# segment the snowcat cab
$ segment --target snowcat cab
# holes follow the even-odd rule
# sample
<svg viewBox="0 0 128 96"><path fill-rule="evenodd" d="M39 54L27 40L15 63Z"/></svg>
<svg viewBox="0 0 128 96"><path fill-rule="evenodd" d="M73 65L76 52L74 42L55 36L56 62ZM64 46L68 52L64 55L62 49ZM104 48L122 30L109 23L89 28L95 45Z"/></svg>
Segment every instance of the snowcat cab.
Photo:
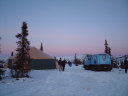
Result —
<svg viewBox="0 0 128 96"><path fill-rule="evenodd" d="M111 60L110 55L104 53L102 54L89 55L88 54L84 63L84 68L87 70L101 71L103 70L110 71L112 70Z"/></svg>

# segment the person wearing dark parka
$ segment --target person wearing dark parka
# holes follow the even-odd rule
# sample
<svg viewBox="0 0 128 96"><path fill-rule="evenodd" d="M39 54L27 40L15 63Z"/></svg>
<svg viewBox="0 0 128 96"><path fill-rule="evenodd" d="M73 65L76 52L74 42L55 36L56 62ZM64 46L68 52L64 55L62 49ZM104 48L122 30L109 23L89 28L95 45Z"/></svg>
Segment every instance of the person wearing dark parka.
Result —
<svg viewBox="0 0 128 96"><path fill-rule="evenodd" d="M124 62L125 73L127 73L128 63L128 59L127 61L128 58L126 56Z"/></svg>
<svg viewBox="0 0 128 96"><path fill-rule="evenodd" d="M62 59L60 58L58 62L59 67L59 71L63 70L63 69L62 66L63 68L62 63Z"/></svg>
<svg viewBox="0 0 128 96"><path fill-rule="evenodd" d="M66 70L65 69L65 64L67 63L65 59L62 61L62 67L63 67L62 71Z"/></svg>

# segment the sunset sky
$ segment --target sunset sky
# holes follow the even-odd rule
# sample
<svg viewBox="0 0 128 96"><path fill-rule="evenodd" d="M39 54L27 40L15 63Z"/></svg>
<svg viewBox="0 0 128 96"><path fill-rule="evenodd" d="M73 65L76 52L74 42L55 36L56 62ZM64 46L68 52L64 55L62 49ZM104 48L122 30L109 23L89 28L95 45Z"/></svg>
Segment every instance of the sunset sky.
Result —
<svg viewBox="0 0 128 96"><path fill-rule="evenodd" d="M74 55L75 53L80 54L86 54L103 53L104 51L104 46L105 38L108 42L108 43L112 50L112 55L128 54L128 0L0 0L0 36L3 38L0 41L2 51L1 56L10 56L11 52L15 50L17 46L15 42L19 40L15 37L16 34L21 32L21 28L23 20L24 21L26 21L28 25L29 34L28 39L31 43L31 46L36 46L34 47L40 48L41 42L43 43L44 51L45 52L53 56L65 56Z"/></svg>

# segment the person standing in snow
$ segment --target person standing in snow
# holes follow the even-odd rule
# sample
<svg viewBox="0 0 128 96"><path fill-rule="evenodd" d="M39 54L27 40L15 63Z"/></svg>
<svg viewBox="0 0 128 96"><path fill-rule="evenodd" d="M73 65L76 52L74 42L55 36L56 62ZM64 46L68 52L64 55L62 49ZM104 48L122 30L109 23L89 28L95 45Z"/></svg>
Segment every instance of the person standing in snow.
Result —
<svg viewBox="0 0 128 96"><path fill-rule="evenodd" d="M66 70L65 69L65 64L67 63L65 59L62 61L62 71Z"/></svg>
<svg viewBox="0 0 128 96"><path fill-rule="evenodd" d="M59 71L61 71L63 69L62 66L62 59L60 58L58 62L59 67Z"/></svg>
<svg viewBox="0 0 128 96"><path fill-rule="evenodd" d="M70 61L68 61L69 66L71 67L72 66L72 62Z"/></svg>
<svg viewBox="0 0 128 96"><path fill-rule="evenodd" d="M127 61L128 58L126 56L124 62L125 73L127 73L128 63L128 59Z"/></svg>
<svg viewBox="0 0 128 96"><path fill-rule="evenodd" d="M0 69L0 80L2 80L2 69Z"/></svg>

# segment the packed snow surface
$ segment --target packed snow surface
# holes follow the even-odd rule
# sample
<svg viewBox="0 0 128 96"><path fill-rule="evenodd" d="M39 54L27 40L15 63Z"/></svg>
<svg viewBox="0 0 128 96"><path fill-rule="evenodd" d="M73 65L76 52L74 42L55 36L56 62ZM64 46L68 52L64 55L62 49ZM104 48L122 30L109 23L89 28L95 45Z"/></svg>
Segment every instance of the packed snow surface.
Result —
<svg viewBox="0 0 128 96"><path fill-rule="evenodd" d="M22 78L19 80L15 80L14 78L6 77L4 80L0 81L0 96L128 96L128 74L126 74L124 73L124 69L113 69L113 70L108 72L100 71L101 72L96 71L84 70L81 65L69 67L70 66L66 65L65 71L61 71L61 73L58 69L50 70L32 70L30 74L31 76L31 78Z"/></svg>

